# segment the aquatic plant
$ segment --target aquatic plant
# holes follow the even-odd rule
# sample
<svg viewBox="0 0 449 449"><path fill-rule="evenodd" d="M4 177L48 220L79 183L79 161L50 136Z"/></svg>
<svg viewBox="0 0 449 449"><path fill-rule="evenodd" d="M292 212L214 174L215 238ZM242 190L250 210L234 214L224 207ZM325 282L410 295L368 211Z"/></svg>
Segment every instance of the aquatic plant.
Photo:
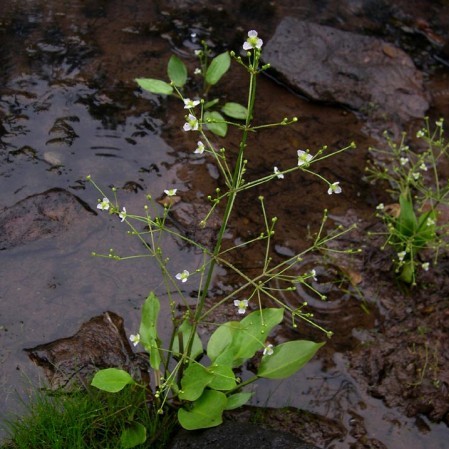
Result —
<svg viewBox="0 0 449 449"><path fill-rule="evenodd" d="M436 121L433 131L427 117L424 127L417 132L416 152L406 142L407 136L404 132L400 141L395 143L388 133L384 133L388 149L384 150L373 148L369 150L376 156L366 168L370 181L385 181L392 198L398 202L386 205L380 203L377 207L376 215L385 223L386 231L380 233L385 239L382 250L388 245L393 248L393 263L395 271L401 280L409 284L416 285L417 271L428 271L431 266L436 264L441 250L448 247L449 223L443 216L449 209L449 183L443 171L447 169L449 146L444 137L443 119Z"/></svg>
<svg viewBox="0 0 449 449"><path fill-rule="evenodd" d="M299 171L318 177L322 180L329 195L341 193L342 189L338 181L329 181L314 170L316 164L329 157L353 147L354 145L332 151L324 147L314 152L307 149L296 150L298 163L288 168L274 167L263 177L252 180L244 179L248 162L246 154L251 134L274 127L290 125L298 121L297 117L285 118L276 123L254 124L257 77L270 66L261 62L263 41L253 29L243 45L243 57L228 51L212 57L207 46L196 52L201 66L195 72L203 75L203 97L192 99L186 93L188 86L188 68L177 56L171 56L167 66L168 81L142 77L136 80L141 88L154 94L173 96L181 100L186 114L183 130L192 134L196 147L192 153L208 157L215 162L226 188L217 188L208 198L210 205L209 211L199 219L199 225L205 228L214 212L220 210L221 223L211 248L181 233L168 222L173 207L179 199L176 189L167 187L164 198L158 202L150 194L142 216L132 213L120 204L116 188L111 198L89 178L104 199L98 201L98 209L117 216L129 226L131 234L140 240L146 251L159 265L172 313L172 332L168 342L162 342L157 328L161 302L154 292L150 292L142 307L139 331L129 337L134 345L140 344L148 353L154 381L154 400L162 414L167 406L177 409L178 422L186 429L197 429L220 425L224 411L236 408L246 403L253 394L244 388L259 378L280 379L288 377L304 366L324 343L301 340L290 341L277 345L270 341L270 332L289 314L295 328L299 318L321 329L328 337L332 333L313 323L312 314L305 311L306 303L302 302L295 309L278 299L279 289L295 291L299 282L309 287L316 274L313 270L299 274L294 268L310 251L327 251L327 243L348 231L341 228L327 232L326 227L327 211L321 225L313 237L309 248L278 263L273 262L271 254L277 219L269 216L263 196L259 196L261 233L230 248L224 245L225 235L232 221L237 196L241 193L270 182L283 179ZM207 94L229 69L231 60L245 68L250 78L246 106L229 101L219 108L219 99L208 100ZM201 267L176 267L164 254L164 240L168 235L196 248L203 255ZM113 367L96 373L91 384L110 393L137 383L127 372ZM216 266L224 267L241 278L240 285L211 304L207 301ZM253 276L232 262L232 255L251 245L262 246L260 271ZM226 136L229 127L234 127L241 133L237 154L230 154L224 145L216 145L215 139ZM235 319L224 323L213 323L212 315L216 308L228 304L235 309ZM254 376L244 380L236 374L238 369L259 352L260 362ZM196 293L194 306L184 292L183 285L193 285ZM206 325L213 330L205 345L199 335L199 329ZM141 424L136 424L136 441L143 441L146 436ZM120 260L138 256L120 256L112 250L103 257ZM267 301L275 307L265 307Z"/></svg>

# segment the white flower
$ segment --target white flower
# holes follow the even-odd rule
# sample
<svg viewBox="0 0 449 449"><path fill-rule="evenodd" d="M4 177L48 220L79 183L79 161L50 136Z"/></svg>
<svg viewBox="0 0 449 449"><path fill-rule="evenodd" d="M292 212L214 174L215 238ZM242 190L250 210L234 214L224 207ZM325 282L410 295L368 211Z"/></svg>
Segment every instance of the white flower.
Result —
<svg viewBox="0 0 449 449"><path fill-rule="evenodd" d="M273 353L273 346L272 344L269 344L265 345L263 352L263 355L272 355Z"/></svg>
<svg viewBox="0 0 449 449"><path fill-rule="evenodd" d="M310 273L310 275L314 281L317 281L316 272L315 268L314 270L313 268Z"/></svg>
<svg viewBox="0 0 449 449"><path fill-rule="evenodd" d="M121 212L119 213L119 217L121 220L122 223L125 219L127 214L126 213L126 209L127 208L123 207Z"/></svg>
<svg viewBox="0 0 449 449"><path fill-rule="evenodd" d="M248 33L248 37L244 44L243 45L243 49L247 51L254 49L261 49L263 43L262 39L258 38L258 32L254 30L250 30Z"/></svg>
<svg viewBox="0 0 449 449"><path fill-rule="evenodd" d="M421 138L425 136L425 134L424 130L419 130L416 135L417 138Z"/></svg>
<svg viewBox="0 0 449 449"><path fill-rule="evenodd" d="M190 274L189 271L185 270L182 271L184 272L176 274L176 279L177 279L184 283L187 282L188 278Z"/></svg>
<svg viewBox="0 0 449 449"><path fill-rule="evenodd" d="M203 51L199 49L195 49L197 50L194 50L194 54L197 56L202 56L203 52Z"/></svg>
<svg viewBox="0 0 449 449"><path fill-rule="evenodd" d="M195 116L191 114L189 114L188 117L186 117L187 122L183 125L183 130L186 131L194 131L198 130L199 126L199 123Z"/></svg>
<svg viewBox="0 0 449 449"><path fill-rule="evenodd" d="M274 169L274 173L277 177L278 179L282 179L284 178L284 174L280 172L278 168L275 165Z"/></svg>
<svg viewBox="0 0 449 449"><path fill-rule="evenodd" d="M97 209L108 211L110 207L110 202L108 198L103 198L103 200L98 203L100 204L97 204Z"/></svg>
<svg viewBox="0 0 449 449"><path fill-rule="evenodd" d="M198 154L202 154L205 150L205 148L204 144L200 141L197 142L197 147L194 152L194 153Z"/></svg>
<svg viewBox="0 0 449 449"><path fill-rule="evenodd" d="M428 271L430 266L429 262L425 262L422 264L422 268L424 271Z"/></svg>
<svg viewBox="0 0 449 449"><path fill-rule="evenodd" d="M335 182L331 184L330 184L328 189L327 192L330 195L334 193L337 194L341 193L342 191L341 187L339 186L339 182Z"/></svg>
<svg viewBox="0 0 449 449"><path fill-rule="evenodd" d="M196 107L201 102L198 100L192 100L188 98L187 98L183 100L184 102L184 108L186 109L190 109Z"/></svg>
<svg viewBox="0 0 449 449"><path fill-rule="evenodd" d="M400 262L401 260L401 263L404 259L406 255L406 251L402 251L397 254L397 255L399 259Z"/></svg>
<svg viewBox="0 0 449 449"><path fill-rule="evenodd" d="M376 208L378 210L384 210L385 207L383 203L379 203Z"/></svg>
<svg viewBox="0 0 449 449"><path fill-rule="evenodd" d="M309 163L313 158L313 156L309 153L305 151L301 150L297 150L298 162L298 166L302 166L303 165L307 166Z"/></svg>
<svg viewBox="0 0 449 449"><path fill-rule="evenodd" d="M164 193L168 196L172 196L176 195L177 189L173 188L174 189L168 189L164 190Z"/></svg>
<svg viewBox="0 0 449 449"><path fill-rule="evenodd" d="M134 346L137 346L139 344L140 340L140 335L138 334L135 335L131 334L129 338L131 342L132 342Z"/></svg>
<svg viewBox="0 0 449 449"><path fill-rule="evenodd" d="M414 180L418 180L421 175L419 172L414 172L416 173L412 173L412 178L413 176Z"/></svg>
<svg viewBox="0 0 449 449"><path fill-rule="evenodd" d="M243 314L245 313L248 306L248 300L246 299L242 300L234 300L234 305L238 308L238 312L239 314Z"/></svg>
<svg viewBox="0 0 449 449"><path fill-rule="evenodd" d="M431 226L435 225L436 222L435 221L433 218L429 217L426 221L427 226Z"/></svg>
<svg viewBox="0 0 449 449"><path fill-rule="evenodd" d="M418 167L423 171L427 171L427 165L426 167L425 163L423 163Z"/></svg>
<svg viewBox="0 0 449 449"><path fill-rule="evenodd" d="M200 68L195 68L194 73L196 75L200 75L202 72Z"/></svg>
<svg viewBox="0 0 449 449"><path fill-rule="evenodd" d="M400 159L400 163L402 166L406 165L409 161L409 159L405 157L401 157Z"/></svg>
<svg viewBox="0 0 449 449"><path fill-rule="evenodd" d="M439 120L435 122L435 124L436 126L441 128L443 125L444 120L445 119L441 118Z"/></svg>

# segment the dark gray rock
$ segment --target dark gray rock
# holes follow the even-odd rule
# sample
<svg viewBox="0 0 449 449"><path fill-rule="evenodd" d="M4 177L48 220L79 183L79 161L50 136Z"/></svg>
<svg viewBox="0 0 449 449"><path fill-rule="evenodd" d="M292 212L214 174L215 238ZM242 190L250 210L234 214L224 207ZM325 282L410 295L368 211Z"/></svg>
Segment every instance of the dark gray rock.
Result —
<svg viewBox="0 0 449 449"><path fill-rule="evenodd" d="M213 428L200 431L180 431L175 437L168 449L209 449L213 448L226 449L320 449L315 446L311 445L288 433L264 428L259 425L242 422L228 422Z"/></svg>
<svg viewBox="0 0 449 449"><path fill-rule="evenodd" d="M295 90L314 100L333 103L339 103L361 112L374 119L390 119L405 122L413 118L422 118L429 106L424 90L422 74L417 70L409 56L400 49L379 39L343 31L333 28L286 17L279 25L273 37L264 48L263 56L265 61L270 63L281 79Z"/></svg>
<svg viewBox="0 0 449 449"><path fill-rule="evenodd" d="M112 312L106 312L101 315L94 317L82 324L78 332L71 337L63 338L31 348L25 349L32 361L44 370L46 376L52 388L70 387L75 384L87 385L93 375L98 369L114 367L123 369L131 373L134 379L139 380L143 378L148 382L148 373L147 358L141 354L135 354L132 350L125 332L123 319L118 315Z"/></svg>
<svg viewBox="0 0 449 449"><path fill-rule="evenodd" d="M9 208L4 209L0 213L0 250L6 249L20 245L46 237L55 235L55 234L65 230L72 222L77 221L90 213L97 214L88 205L74 195L67 191L59 188L56 188L25 198Z"/></svg>

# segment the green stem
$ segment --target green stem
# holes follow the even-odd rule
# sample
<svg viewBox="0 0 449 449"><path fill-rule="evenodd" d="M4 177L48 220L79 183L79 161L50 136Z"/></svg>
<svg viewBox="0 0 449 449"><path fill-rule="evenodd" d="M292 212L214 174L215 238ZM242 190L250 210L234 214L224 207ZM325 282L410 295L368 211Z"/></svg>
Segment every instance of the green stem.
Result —
<svg viewBox="0 0 449 449"><path fill-rule="evenodd" d="M233 208L239 187L242 181L244 161L244 154L247 143L248 134L251 127L251 123L255 101L257 68L260 52L256 51L253 56L253 64L249 66L250 80L248 95L247 108L248 112L243 130L236 162L233 173L231 186L223 217L222 223L217 237L217 241L213 251L211 261L207 273L206 278L196 309L192 326L192 331L190 335L185 356L188 357L191 351L193 340L196 330L201 318L205 303L210 287L215 266L219 255L221 251L222 243Z"/></svg>

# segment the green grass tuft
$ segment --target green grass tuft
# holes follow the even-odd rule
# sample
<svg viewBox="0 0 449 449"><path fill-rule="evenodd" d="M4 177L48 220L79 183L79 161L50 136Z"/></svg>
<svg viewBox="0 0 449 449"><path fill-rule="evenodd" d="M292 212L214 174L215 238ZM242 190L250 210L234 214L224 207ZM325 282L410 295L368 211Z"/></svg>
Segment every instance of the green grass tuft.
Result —
<svg viewBox="0 0 449 449"><path fill-rule="evenodd" d="M27 413L23 416L14 418L6 422L10 438L2 445L1 449L116 449L121 448L120 437L122 432L130 421L134 420L145 426L147 430L147 440L145 444L137 446L135 448L163 448L167 443L176 424L176 416L168 414L160 415L152 404L148 404L145 391L135 387L129 387L116 394L105 393L97 389L81 390L73 392L51 392L37 391L29 404Z"/></svg>

